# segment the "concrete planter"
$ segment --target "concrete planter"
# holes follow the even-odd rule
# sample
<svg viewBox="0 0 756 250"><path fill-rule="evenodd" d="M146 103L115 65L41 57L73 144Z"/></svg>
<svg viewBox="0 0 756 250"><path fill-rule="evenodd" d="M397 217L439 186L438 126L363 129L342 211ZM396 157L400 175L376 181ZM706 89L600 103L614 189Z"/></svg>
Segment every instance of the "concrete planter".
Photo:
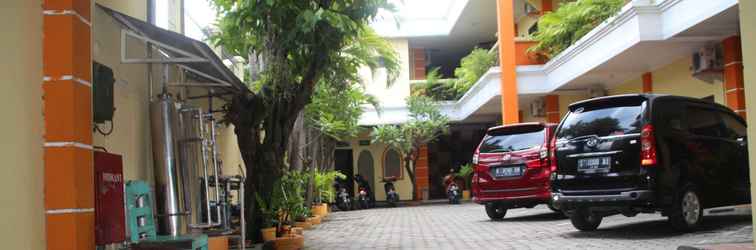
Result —
<svg viewBox="0 0 756 250"><path fill-rule="evenodd" d="M320 203L322 204L314 205L311 208L311 210L313 215L324 217L328 214L328 204L324 203Z"/></svg>
<svg viewBox="0 0 756 250"><path fill-rule="evenodd" d="M462 192L463 200L470 200L471 194L470 196L470 192L469 190L465 190Z"/></svg>
<svg viewBox="0 0 756 250"><path fill-rule="evenodd" d="M275 249L282 250L293 250L302 249L304 245L304 237L300 235L293 234L289 234L289 235L281 237L279 237L273 240L274 245Z"/></svg>
<svg viewBox="0 0 756 250"><path fill-rule="evenodd" d="M304 221L306 222L296 222L294 223L294 227L298 227L302 228L306 230L311 228L312 226L312 224L308 222Z"/></svg>
<svg viewBox="0 0 756 250"><path fill-rule="evenodd" d="M263 241L268 241L276 239L276 232L277 228L275 227L271 227L269 228L265 228L261 229L261 230Z"/></svg>
<svg viewBox="0 0 756 250"><path fill-rule="evenodd" d="M308 218L308 222L312 224L313 225L317 225L321 224L321 216L315 215L317 216L315 216Z"/></svg>

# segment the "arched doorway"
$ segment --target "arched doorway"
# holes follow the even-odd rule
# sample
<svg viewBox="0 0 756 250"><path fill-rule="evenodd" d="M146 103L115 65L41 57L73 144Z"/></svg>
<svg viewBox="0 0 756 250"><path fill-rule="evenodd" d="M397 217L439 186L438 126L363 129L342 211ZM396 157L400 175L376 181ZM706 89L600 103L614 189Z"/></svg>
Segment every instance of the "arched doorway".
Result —
<svg viewBox="0 0 756 250"><path fill-rule="evenodd" d="M374 162L371 152L364 150L359 153L358 159L358 163L357 161L358 166L357 173L367 180L372 190L375 191L376 189L374 181Z"/></svg>

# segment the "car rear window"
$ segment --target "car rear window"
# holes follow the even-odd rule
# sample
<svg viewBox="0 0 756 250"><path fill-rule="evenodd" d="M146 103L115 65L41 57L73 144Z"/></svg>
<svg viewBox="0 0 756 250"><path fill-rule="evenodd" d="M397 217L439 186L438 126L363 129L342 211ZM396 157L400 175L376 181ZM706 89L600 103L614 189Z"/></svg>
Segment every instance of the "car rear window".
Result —
<svg viewBox="0 0 756 250"><path fill-rule="evenodd" d="M637 98L632 99L610 100L601 100L608 103L601 103L604 105L594 105L588 104L575 109L567 115L557 135L557 139L570 139L583 136L595 135L600 137L614 135L621 135L635 133L639 133L641 129L641 121L644 99Z"/></svg>
<svg viewBox="0 0 756 250"><path fill-rule="evenodd" d="M535 130L510 132L495 132L489 133L489 136L485 138L479 149L479 153L488 153L509 152L523 150L541 146L545 141L545 131L542 127L536 130Z"/></svg>

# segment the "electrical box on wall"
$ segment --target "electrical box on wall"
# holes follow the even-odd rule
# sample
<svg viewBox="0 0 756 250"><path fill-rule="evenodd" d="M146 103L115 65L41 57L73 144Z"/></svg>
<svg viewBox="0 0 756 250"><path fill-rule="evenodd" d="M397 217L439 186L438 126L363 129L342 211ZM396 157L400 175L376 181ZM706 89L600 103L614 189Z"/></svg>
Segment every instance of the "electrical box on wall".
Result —
<svg viewBox="0 0 756 250"><path fill-rule="evenodd" d="M115 80L112 69L106 66L96 62L93 62L93 82L92 86L93 110L93 121L96 123L104 123L107 121L112 121L115 108L114 107L114 84Z"/></svg>
<svg viewBox="0 0 756 250"><path fill-rule="evenodd" d="M122 160L122 156L105 152L94 151L95 193L95 241L97 245L102 245L122 242L126 240L125 227L125 217L124 184Z"/></svg>

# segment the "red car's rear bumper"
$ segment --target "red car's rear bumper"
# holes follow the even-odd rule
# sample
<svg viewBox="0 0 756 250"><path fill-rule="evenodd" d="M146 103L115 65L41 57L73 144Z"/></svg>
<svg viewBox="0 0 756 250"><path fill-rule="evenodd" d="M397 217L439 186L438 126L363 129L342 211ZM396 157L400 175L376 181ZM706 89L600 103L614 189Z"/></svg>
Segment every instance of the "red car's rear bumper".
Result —
<svg viewBox="0 0 756 250"><path fill-rule="evenodd" d="M477 203L482 204L493 202L520 203L518 202L527 203L546 203L550 201L551 195L550 189L548 185L539 185L534 187L511 189L498 189L494 190L486 189L478 189L473 195L473 201Z"/></svg>

